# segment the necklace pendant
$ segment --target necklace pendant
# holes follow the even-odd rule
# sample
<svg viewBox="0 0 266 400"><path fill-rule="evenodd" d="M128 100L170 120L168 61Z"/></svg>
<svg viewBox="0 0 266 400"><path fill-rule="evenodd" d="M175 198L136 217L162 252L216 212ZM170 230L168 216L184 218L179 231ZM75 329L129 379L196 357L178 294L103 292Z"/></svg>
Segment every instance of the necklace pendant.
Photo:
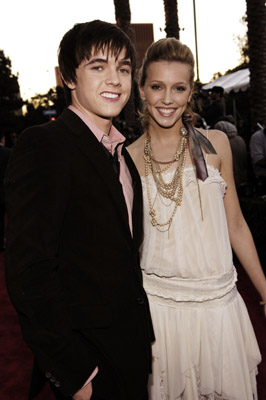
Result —
<svg viewBox="0 0 266 400"><path fill-rule="evenodd" d="M188 134L188 132L186 128L184 127L183 126L180 130L180 134L182 137L186 137Z"/></svg>

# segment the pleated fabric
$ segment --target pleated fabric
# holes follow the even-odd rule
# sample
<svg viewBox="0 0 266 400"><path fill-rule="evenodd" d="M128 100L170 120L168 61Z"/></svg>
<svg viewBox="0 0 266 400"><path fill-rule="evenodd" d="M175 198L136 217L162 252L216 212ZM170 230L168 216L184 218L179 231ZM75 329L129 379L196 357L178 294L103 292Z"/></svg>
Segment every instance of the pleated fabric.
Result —
<svg viewBox="0 0 266 400"><path fill-rule="evenodd" d="M208 166L209 177L204 182L199 181L203 215L202 220L197 183L192 167L185 168L183 182L184 189L182 205L178 209L174 222L169 232L162 233L150 225L146 189L146 180L142 178L144 198L144 242L141 255L141 264L143 271L144 286L148 295L156 339L153 345L153 372L149 384L150 400L257 400L256 378L257 366L262 359L246 307L236 287L237 274L232 261L232 252L229 239L223 199L226 189L226 184L215 167ZM153 201L155 201L158 219L164 221L171 215L171 206L167 206L156 194L156 188L151 177L149 183ZM171 179L173 172L165 172L165 179Z"/></svg>

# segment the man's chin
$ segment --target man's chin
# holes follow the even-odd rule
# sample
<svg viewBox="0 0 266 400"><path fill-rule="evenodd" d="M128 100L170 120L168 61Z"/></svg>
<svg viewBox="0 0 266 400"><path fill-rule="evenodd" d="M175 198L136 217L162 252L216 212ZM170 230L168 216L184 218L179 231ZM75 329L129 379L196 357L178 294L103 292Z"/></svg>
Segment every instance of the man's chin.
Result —
<svg viewBox="0 0 266 400"><path fill-rule="evenodd" d="M106 120L111 120L116 117L119 116L120 112L121 114L122 108L120 111L113 113L111 113L108 115L97 114L98 116L99 117Z"/></svg>

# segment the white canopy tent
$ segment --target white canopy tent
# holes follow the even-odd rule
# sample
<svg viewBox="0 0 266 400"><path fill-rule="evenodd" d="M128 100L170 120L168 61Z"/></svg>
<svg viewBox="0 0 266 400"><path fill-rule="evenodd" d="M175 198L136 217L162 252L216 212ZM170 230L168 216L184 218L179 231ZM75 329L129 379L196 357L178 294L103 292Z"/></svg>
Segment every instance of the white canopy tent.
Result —
<svg viewBox="0 0 266 400"><path fill-rule="evenodd" d="M223 87L225 93L227 94L232 91L236 93L240 91L246 91L249 86L250 77L249 79L249 77L250 73L248 68L246 68L220 77L212 82L202 86L203 91L204 90L209 90L214 86L218 86Z"/></svg>
<svg viewBox="0 0 266 400"><path fill-rule="evenodd" d="M207 91L208 90L215 86L219 86L223 88L225 94L229 94L231 92L237 93L240 91L245 91L248 89L250 80L250 72L248 68L246 68L220 77L212 82L209 83L202 86L202 89ZM237 117L236 102L234 97L233 100L233 112L235 121L237 121Z"/></svg>

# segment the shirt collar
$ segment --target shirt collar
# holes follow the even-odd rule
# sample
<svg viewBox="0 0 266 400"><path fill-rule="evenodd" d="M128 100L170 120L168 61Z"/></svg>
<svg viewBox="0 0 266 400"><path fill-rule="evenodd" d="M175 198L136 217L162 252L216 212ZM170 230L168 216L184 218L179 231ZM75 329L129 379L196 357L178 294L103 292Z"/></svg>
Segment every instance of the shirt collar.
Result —
<svg viewBox="0 0 266 400"><path fill-rule="evenodd" d="M85 123L95 136L98 140L100 142L102 142L103 136L106 136L112 144L112 148L114 148L120 143L124 143L126 139L125 138L112 124L111 127L108 135L107 135L99 128L84 114L75 107L71 105L68 108L81 118L81 120Z"/></svg>

